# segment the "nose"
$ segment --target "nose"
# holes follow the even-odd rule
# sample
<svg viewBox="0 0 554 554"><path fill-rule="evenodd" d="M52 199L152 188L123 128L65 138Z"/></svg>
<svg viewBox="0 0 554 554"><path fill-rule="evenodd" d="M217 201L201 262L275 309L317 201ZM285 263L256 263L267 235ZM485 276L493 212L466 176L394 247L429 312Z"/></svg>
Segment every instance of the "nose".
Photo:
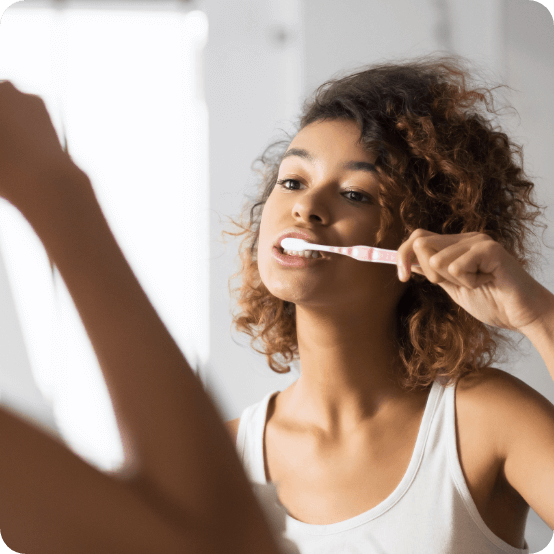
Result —
<svg viewBox="0 0 554 554"><path fill-rule="evenodd" d="M324 190L324 187L314 187L309 190L304 191L303 194L298 195L296 201L293 206L293 215L295 219L306 222L313 223L315 222L323 224L328 224L330 219L329 191Z"/></svg>

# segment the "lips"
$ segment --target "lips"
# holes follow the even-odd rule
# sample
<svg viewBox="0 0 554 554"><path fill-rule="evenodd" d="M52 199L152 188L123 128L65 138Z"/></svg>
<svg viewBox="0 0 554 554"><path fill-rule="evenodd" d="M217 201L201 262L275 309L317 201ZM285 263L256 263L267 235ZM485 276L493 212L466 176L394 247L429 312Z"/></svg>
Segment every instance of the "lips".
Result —
<svg viewBox="0 0 554 554"><path fill-rule="evenodd" d="M318 243L318 239L306 232L290 229L281 233L274 245L272 251L273 258L281 265L287 267L300 268L304 268L313 264L321 263L321 261L327 258L320 251L321 257L313 258L308 258L296 256L291 256L284 253L280 242L286 238L299 238L311 243Z"/></svg>
<svg viewBox="0 0 554 554"><path fill-rule="evenodd" d="M304 257L287 255L281 251L280 247L274 246L272 250L272 255L275 260L281 265L286 267L299 268L304 268L310 266L314 264L320 263L326 258L322 257L312 258L314 257L306 258Z"/></svg>
<svg viewBox="0 0 554 554"><path fill-rule="evenodd" d="M287 230L280 234L278 238L274 244L274 247L277 247L280 251L282 250L281 245L282 240L286 238L297 238L305 240L306 242L317 243L317 238L313 237L308 233L296 230Z"/></svg>

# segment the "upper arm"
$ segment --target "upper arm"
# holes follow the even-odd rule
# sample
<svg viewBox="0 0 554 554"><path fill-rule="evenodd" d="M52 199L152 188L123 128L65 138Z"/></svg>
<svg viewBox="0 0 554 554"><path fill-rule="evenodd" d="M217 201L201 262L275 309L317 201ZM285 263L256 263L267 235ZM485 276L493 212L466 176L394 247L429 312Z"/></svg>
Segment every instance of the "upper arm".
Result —
<svg viewBox="0 0 554 554"><path fill-rule="evenodd" d="M63 442L29 422L0 407L0 431L4 452L0 459L0 481L2 489L2 499L0 503L0 515L2 538L9 548L18 552L55 552L59 554L95 554L99 552L113 552L133 554L141 552L160 552L169 553L200 552L210 539L208 533L191 526L181 513L170 512L162 503L149 501L137 488L129 476L103 473L83 460L68 449Z"/></svg>
<svg viewBox="0 0 554 554"><path fill-rule="evenodd" d="M235 444L236 444L237 437L240 420L240 417L233 420L227 421L225 424L232 439L234 445Z"/></svg>
<svg viewBox="0 0 554 554"><path fill-rule="evenodd" d="M494 411L494 419L498 432L498 445L504 461L503 468L504 477L508 482L549 526L554 529L554 406L542 395L519 379L500 371L493 379L488 396L489 407Z"/></svg>

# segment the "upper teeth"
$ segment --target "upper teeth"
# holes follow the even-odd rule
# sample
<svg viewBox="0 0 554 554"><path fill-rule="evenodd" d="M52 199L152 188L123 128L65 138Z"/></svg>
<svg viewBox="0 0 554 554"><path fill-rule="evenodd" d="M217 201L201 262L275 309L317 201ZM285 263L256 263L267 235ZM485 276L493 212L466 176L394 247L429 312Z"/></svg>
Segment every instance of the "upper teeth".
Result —
<svg viewBox="0 0 554 554"><path fill-rule="evenodd" d="M315 258L320 257L320 255L318 251L305 250L303 251L297 251L287 250L283 249L283 252L288 255L295 256L304 257L308 258L311 257Z"/></svg>

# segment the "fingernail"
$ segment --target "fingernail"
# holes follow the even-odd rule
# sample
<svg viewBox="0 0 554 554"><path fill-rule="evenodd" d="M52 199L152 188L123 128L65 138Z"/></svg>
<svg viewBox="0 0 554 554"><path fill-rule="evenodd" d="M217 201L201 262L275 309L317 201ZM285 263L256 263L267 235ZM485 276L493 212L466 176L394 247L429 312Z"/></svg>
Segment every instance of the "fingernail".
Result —
<svg viewBox="0 0 554 554"><path fill-rule="evenodd" d="M404 265L401 263L398 267L398 271L399 279L402 281L406 279L407 275L406 269Z"/></svg>

